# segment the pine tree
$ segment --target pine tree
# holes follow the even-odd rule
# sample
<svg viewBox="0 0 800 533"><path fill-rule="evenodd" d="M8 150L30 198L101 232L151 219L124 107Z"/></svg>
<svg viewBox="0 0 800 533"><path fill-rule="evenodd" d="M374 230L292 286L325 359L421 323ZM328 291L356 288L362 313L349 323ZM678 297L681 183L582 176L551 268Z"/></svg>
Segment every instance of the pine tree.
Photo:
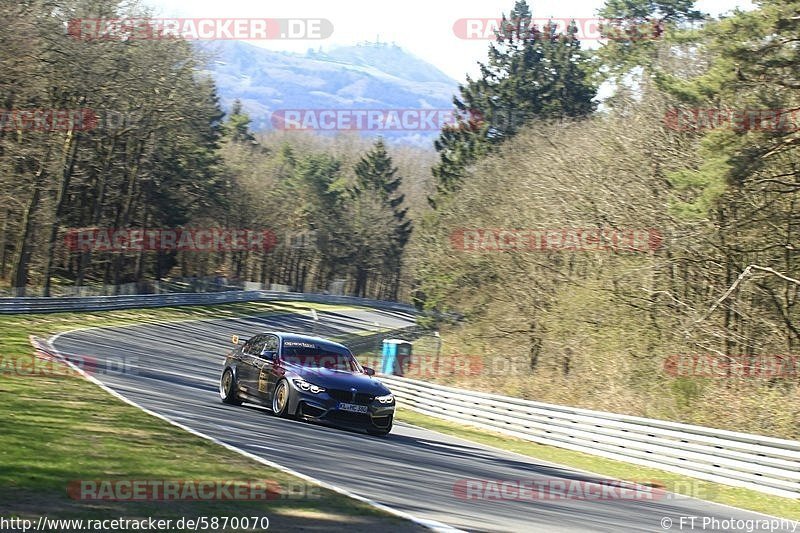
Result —
<svg viewBox="0 0 800 533"><path fill-rule="evenodd" d="M460 87L460 97L454 98L454 106L460 119L457 124L444 129L435 144L441 159L433 170L437 183L437 195L444 196L456 189L469 164L491 151L492 147L515 135L521 127L533 120L557 120L588 116L595 108L594 99L596 88L589 76L587 58L582 51L574 21L562 35L551 22L540 29L533 24L530 8L525 0L517 0L508 17L504 15L494 43L490 45L488 62L480 65L480 77L474 80L468 76L466 84Z"/></svg>
<svg viewBox="0 0 800 533"><path fill-rule="evenodd" d="M597 57L602 64L602 71L605 78L613 79L619 84L634 69L644 68L647 72L657 61L663 40L679 29L690 29L705 18L700 11L694 9L694 0L607 0L599 14L605 22L600 28L601 34L606 41L598 51Z"/></svg>
<svg viewBox="0 0 800 533"><path fill-rule="evenodd" d="M391 157L388 153L383 139L379 138L371 150L356 163L354 170L356 177L356 183L354 189L354 196L374 194L378 196L384 209L390 211L394 222L391 234L386 237L390 247L383 253L384 261L384 273L392 277L389 297L396 300L399 285L401 261L404 249L409 239L412 230L411 221L406 218L408 209L404 206L405 196L398 191L403 179L397 175L398 169L394 165Z"/></svg>
<svg viewBox="0 0 800 533"><path fill-rule="evenodd" d="M226 129L231 141L237 143L243 143L258 144L249 127L252 121L249 116L243 110L242 102L237 98L234 102L226 124Z"/></svg>
<svg viewBox="0 0 800 533"><path fill-rule="evenodd" d="M709 23L699 35L696 55L707 54L714 60L707 60L708 70L701 75L691 79L656 70L658 87L688 107L687 111L697 110L697 115L727 117L731 122L729 127L698 129L696 133L701 136L699 152L703 160L697 168L684 168L670 174L670 181L685 196L673 205L682 216L704 218L717 211L724 194L732 190L741 191L760 183L776 183L784 194L800 192L800 172L797 162L800 152L800 137L797 124L792 124L793 111L800 107L800 52L796 44L800 38L800 1L769 0L760 4L760 9L739 13L721 20ZM736 123L737 114L742 121Z"/></svg>
<svg viewBox="0 0 800 533"><path fill-rule="evenodd" d="M405 195L398 191L403 179L397 175L398 168L393 165L393 161L387 151L383 139L379 138L371 151L361 158L355 166L356 181L356 191L370 190L377 191L385 205L391 209L398 226L398 241L400 249L404 246L410 234L411 222L406 217L408 209L404 207Z"/></svg>

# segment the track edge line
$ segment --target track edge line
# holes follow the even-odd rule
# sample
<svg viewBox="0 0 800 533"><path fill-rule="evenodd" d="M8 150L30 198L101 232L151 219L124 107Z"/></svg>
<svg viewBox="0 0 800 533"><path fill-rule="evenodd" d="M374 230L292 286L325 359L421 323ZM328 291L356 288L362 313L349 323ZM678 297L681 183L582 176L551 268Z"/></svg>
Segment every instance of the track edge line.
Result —
<svg viewBox="0 0 800 533"><path fill-rule="evenodd" d="M444 533L463 533L462 531L451 526L432 520L421 519L403 511L393 508L352 492L343 488L317 479L287 467L263 458L170 419L139 404L109 387L93 376L87 374L84 370L67 359L60 357L60 352L55 348L54 344L61 335L92 328L78 328L76 329L57 333L45 341L49 348L61 361L65 363L87 380L113 396L147 414L163 420L173 426L214 443L266 466L274 468L280 471L297 477L305 481L312 482L324 488L358 501L433 531ZM30 336L32 341L34 336Z"/></svg>

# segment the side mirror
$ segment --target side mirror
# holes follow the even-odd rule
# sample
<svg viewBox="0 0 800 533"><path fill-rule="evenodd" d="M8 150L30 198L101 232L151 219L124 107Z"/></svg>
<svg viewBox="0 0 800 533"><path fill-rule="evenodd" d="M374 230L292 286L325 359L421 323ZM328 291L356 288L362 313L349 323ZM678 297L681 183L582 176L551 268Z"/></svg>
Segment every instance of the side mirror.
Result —
<svg viewBox="0 0 800 533"><path fill-rule="evenodd" d="M231 340L232 344L237 345L239 344L239 339L238 335L232 335Z"/></svg>
<svg viewBox="0 0 800 533"><path fill-rule="evenodd" d="M375 374L375 370L373 368L364 366L363 369L365 374L369 376L373 376Z"/></svg>

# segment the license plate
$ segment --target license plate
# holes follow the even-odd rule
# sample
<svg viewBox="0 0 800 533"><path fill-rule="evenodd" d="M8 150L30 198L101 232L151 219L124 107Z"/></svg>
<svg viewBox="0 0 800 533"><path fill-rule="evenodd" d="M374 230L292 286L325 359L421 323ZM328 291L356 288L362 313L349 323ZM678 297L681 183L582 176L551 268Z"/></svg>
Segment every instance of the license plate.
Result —
<svg viewBox="0 0 800 533"><path fill-rule="evenodd" d="M364 405L351 404L347 403L339 403L338 408L339 410L357 413L367 413L368 406Z"/></svg>

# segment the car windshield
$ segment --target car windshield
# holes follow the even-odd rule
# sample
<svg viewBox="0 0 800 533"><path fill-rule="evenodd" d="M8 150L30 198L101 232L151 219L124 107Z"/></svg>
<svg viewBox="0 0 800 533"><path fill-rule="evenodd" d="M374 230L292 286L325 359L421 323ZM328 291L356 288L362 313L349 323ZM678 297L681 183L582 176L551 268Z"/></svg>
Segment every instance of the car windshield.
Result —
<svg viewBox="0 0 800 533"><path fill-rule="evenodd" d="M289 363L310 368L321 368L339 370L351 372L361 371L357 362L350 352L345 349L339 349L329 346L322 346L312 342L300 341L283 341L282 359Z"/></svg>

